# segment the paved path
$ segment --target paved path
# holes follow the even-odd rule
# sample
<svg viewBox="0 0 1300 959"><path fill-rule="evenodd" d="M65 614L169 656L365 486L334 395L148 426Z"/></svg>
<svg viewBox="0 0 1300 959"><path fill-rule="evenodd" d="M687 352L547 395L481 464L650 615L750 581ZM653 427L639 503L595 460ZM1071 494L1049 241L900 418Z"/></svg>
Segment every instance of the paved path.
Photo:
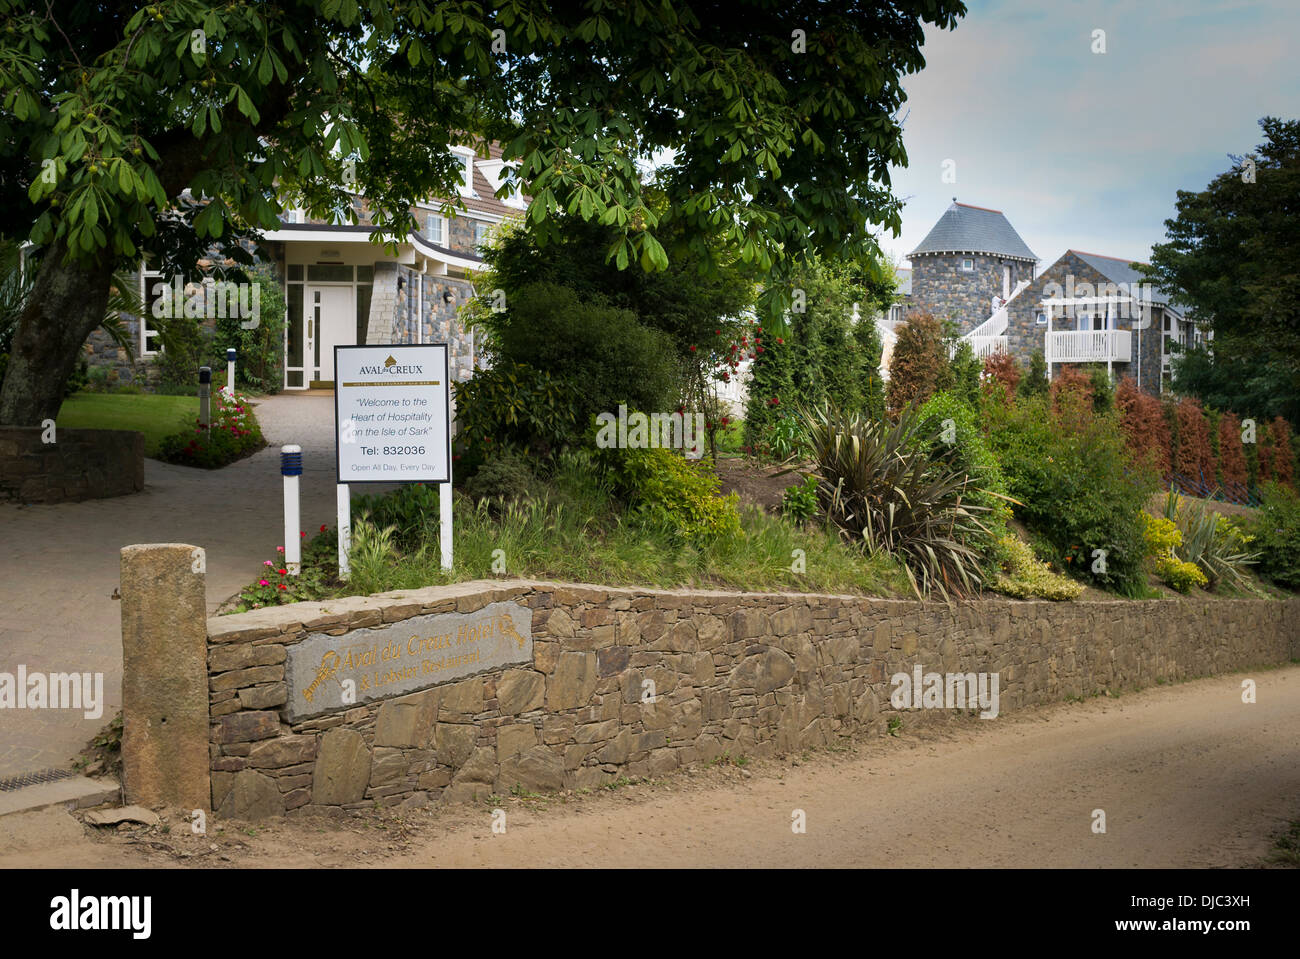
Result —
<svg viewBox="0 0 1300 959"><path fill-rule="evenodd" d="M907 716L899 736L869 740L849 754L821 753L752 763L745 768L695 767L650 784L551 799L499 797L485 803L411 811L385 823L379 819L262 821L256 829L229 828L194 837L172 810L170 834L151 833L136 842L93 834L60 809L0 818L0 868L190 865L276 868L515 867L883 868L966 867L1182 868L1255 866L1269 856L1275 836L1300 813L1300 666L1287 666L1150 689L1118 698L1032 708L983 721L971 717L915 729ZM1241 681L1248 676L1258 682L1258 703L1241 703ZM494 807L506 811L506 833L494 832ZM806 814L806 833L791 831L795 809ZM1094 809L1106 812L1105 833L1093 832Z"/></svg>
<svg viewBox="0 0 1300 959"><path fill-rule="evenodd" d="M0 506L0 671L13 672L20 663L32 671L104 672L106 706L103 718L90 720L69 711L0 710L0 776L65 764L120 709L121 657L119 604L110 597L119 584L119 549L128 544L180 541L206 549L208 604L212 610L253 578L264 560L274 558L283 536L283 502L278 460L280 445L298 443L304 449L304 473L301 485L302 529L308 532L335 521L333 393L279 395L261 400L256 410L269 446L254 456L215 472L145 461L145 491L132 496L50 506Z"/></svg>

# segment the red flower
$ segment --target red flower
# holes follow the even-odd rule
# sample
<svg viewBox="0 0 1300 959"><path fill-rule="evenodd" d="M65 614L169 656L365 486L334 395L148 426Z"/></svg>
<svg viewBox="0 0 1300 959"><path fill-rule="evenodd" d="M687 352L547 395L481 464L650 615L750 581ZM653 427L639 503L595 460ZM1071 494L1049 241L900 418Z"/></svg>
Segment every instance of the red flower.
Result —
<svg viewBox="0 0 1300 959"><path fill-rule="evenodd" d="M782 345L784 341L783 338L778 337L777 341L778 345Z"/></svg>
<svg viewBox="0 0 1300 959"><path fill-rule="evenodd" d="M279 584L279 589L283 590L287 590L287 588L285 584Z"/></svg>
<svg viewBox="0 0 1300 959"><path fill-rule="evenodd" d="M697 348L696 347L695 345L692 345L689 347L690 351L695 352Z"/></svg>
<svg viewBox="0 0 1300 959"><path fill-rule="evenodd" d="M756 348L757 353L762 353L764 352L764 348L760 346Z"/></svg>
<svg viewBox="0 0 1300 959"><path fill-rule="evenodd" d="M300 530L300 537L304 537L305 539L306 534L305 532L301 532Z"/></svg>
<svg viewBox="0 0 1300 959"><path fill-rule="evenodd" d="M323 524L320 527L320 532L324 533L327 529L327 526Z"/></svg>
<svg viewBox="0 0 1300 959"><path fill-rule="evenodd" d="M721 335L721 330L715 330L715 335Z"/></svg>
<svg viewBox="0 0 1300 959"><path fill-rule="evenodd" d="M277 572L281 575L287 575L287 569L279 569Z"/></svg>

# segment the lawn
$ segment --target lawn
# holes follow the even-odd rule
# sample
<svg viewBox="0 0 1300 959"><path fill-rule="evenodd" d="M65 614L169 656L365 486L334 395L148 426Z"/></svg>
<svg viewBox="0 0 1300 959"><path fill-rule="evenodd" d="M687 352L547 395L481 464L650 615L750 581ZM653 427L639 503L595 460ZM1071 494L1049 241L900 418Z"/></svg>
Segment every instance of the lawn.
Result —
<svg viewBox="0 0 1300 959"><path fill-rule="evenodd" d="M67 428L137 430L145 435L145 456L156 457L159 443L163 437L189 426L198 415L198 401L196 397L143 394L115 394L78 392L65 400L56 421L58 427Z"/></svg>

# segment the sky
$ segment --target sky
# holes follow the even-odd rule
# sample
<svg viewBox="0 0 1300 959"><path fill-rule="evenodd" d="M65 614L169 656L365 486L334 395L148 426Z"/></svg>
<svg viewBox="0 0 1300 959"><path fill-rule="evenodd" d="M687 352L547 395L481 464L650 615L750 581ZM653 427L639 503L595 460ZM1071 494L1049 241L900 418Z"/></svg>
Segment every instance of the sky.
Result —
<svg viewBox="0 0 1300 959"><path fill-rule="evenodd" d="M1300 57L1290 47L1300 39L1300 1L1284 0L967 0L968 13L951 32L926 28L925 70L905 78L904 141L910 164L891 171L893 193L906 200L900 237L884 232L880 246L902 265L953 200L1003 211L1045 269L1068 249L1147 261L1153 244L1164 241L1164 221L1174 216L1177 190L1201 191L1213 177L1234 165L1228 156L1249 153L1264 139L1257 120L1265 115L1294 118L1300 115ZM1095 30L1104 30L1105 53L1093 53ZM944 182L945 161L950 160L955 182Z"/></svg>

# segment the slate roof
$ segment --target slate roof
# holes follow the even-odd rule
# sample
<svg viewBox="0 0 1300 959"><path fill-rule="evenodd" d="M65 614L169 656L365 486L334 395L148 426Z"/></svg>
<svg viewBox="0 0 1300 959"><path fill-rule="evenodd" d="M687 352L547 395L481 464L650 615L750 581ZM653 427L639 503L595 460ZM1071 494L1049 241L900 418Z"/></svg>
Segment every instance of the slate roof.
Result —
<svg viewBox="0 0 1300 959"><path fill-rule="evenodd" d="M1027 246L1001 211L959 203L954 201L916 249L908 257L914 257L920 254L961 253L983 253L1036 262L1038 258Z"/></svg>
<svg viewBox="0 0 1300 959"><path fill-rule="evenodd" d="M1112 283L1123 284L1129 288L1141 283L1145 289L1148 284L1152 290L1154 302L1158 305L1168 305L1182 312L1183 308L1167 291L1152 283L1142 274L1130 265L1136 261L1090 253L1072 249L1068 251L1091 267Z"/></svg>

